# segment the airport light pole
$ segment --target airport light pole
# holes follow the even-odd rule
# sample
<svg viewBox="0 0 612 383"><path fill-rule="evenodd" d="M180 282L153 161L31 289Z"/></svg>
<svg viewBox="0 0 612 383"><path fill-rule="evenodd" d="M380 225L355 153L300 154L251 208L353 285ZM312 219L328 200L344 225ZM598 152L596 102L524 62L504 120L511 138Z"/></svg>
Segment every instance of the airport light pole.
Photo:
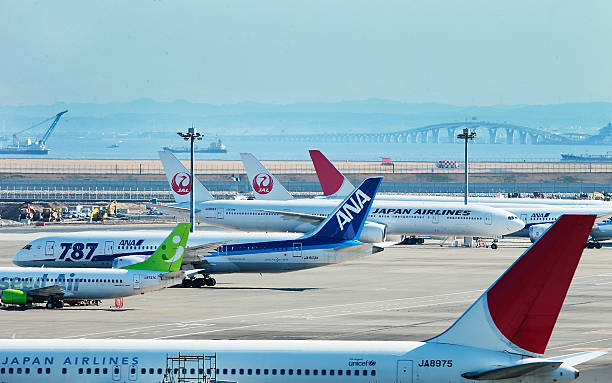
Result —
<svg viewBox="0 0 612 383"><path fill-rule="evenodd" d="M459 139L463 139L465 142L465 172L464 170L465 187L464 204L467 205L468 199L468 164L469 166L468 157L468 141L473 140L476 136L476 132L470 132L469 128L464 128L462 133L456 136Z"/></svg>
<svg viewBox="0 0 612 383"><path fill-rule="evenodd" d="M177 134L185 140L190 142L190 208L190 221L191 225L190 232L194 232L195 228L195 224L194 187L194 182L195 178L194 171L194 144L195 140L202 140L202 134L198 132L196 128L193 126L188 129L187 133L177 132Z"/></svg>

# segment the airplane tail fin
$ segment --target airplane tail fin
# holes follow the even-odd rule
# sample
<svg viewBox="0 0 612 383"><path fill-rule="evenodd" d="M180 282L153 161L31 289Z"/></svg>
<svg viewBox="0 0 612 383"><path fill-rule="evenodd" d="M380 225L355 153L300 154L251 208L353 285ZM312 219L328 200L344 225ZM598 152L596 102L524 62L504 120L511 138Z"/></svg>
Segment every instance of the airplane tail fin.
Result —
<svg viewBox="0 0 612 383"><path fill-rule="evenodd" d="M335 208L333 212L312 231L305 236L310 237L322 237L331 238L335 240L355 240L359 238L373 203L374 198L382 180L382 177L373 177L365 180L348 196Z"/></svg>
<svg viewBox="0 0 612 383"><path fill-rule="evenodd" d="M447 331L427 341L429 342L455 344L509 352L538 357L544 353L595 219L595 215L563 215L480 297Z"/></svg>
<svg viewBox="0 0 612 383"><path fill-rule="evenodd" d="M187 242L191 225L190 223L179 223L176 227L151 256L142 262L122 267L125 269L148 270L154 271L171 272L180 270L181 265Z"/></svg>
<svg viewBox="0 0 612 383"><path fill-rule="evenodd" d="M294 198L271 173L250 153L240 153L248 177L251 188L256 199L267 200L290 200Z"/></svg>
<svg viewBox="0 0 612 383"><path fill-rule="evenodd" d="M166 176L174 196L176 203L189 203L189 195L192 185L190 173L176 157L170 151L159 151L159 156L162 162ZM214 200L214 198L206 188L202 184L196 177L195 181L194 198L196 202Z"/></svg>
<svg viewBox="0 0 612 383"><path fill-rule="evenodd" d="M354 188L354 187L346 177L318 150L309 150L309 153L322 189L325 196L342 197L349 195Z"/></svg>

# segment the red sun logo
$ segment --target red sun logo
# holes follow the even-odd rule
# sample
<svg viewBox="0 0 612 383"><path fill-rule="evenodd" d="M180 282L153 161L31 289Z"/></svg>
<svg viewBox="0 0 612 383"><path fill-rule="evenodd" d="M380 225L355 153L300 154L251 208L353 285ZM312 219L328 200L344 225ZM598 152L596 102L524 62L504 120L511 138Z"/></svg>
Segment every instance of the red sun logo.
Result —
<svg viewBox="0 0 612 383"><path fill-rule="evenodd" d="M191 183L191 178L189 174L184 172L180 172L175 174L171 182L171 186L174 192L180 195L184 195L190 193Z"/></svg>
<svg viewBox="0 0 612 383"><path fill-rule="evenodd" d="M259 194L267 194L271 192L273 187L273 179L269 174L265 173L258 173L254 178L252 183L254 191Z"/></svg>

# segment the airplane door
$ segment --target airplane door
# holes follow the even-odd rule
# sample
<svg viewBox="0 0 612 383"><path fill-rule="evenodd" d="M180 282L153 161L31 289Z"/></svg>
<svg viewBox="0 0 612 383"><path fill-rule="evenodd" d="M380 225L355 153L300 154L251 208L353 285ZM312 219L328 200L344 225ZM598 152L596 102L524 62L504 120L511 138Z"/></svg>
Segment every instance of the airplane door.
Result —
<svg viewBox="0 0 612 383"><path fill-rule="evenodd" d="M399 360L397 363L397 383L413 383L413 360Z"/></svg>
<svg viewBox="0 0 612 383"><path fill-rule="evenodd" d="M121 379L121 369L119 365L116 365L112 367L112 380L115 381L120 381Z"/></svg>
<svg viewBox="0 0 612 383"><path fill-rule="evenodd" d="M133 276L133 288L136 289L140 289L141 287L141 275L137 274Z"/></svg>
<svg viewBox="0 0 612 383"><path fill-rule="evenodd" d="M223 219L224 215L224 209L222 208L218 208L217 211L217 219Z"/></svg>
<svg viewBox="0 0 612 383"><path fill-rule="evenodd" d="M128 377L130 381L136 381L138 377L138 371L137 366L133 365L131 365L129 369L129 372Z"/></svg>
<svg viewBox="0 0 612 383"><path fill-rule="evenodd" d="M485 224L490 225L492 224L492 214L490 213L485 213L484 220L485 218Z"/></svg>
<svg viewBox="0 0 612 383"><path fill-rule="evenodd" d="M113 255L114 243L113 241L106 241L105 243L104 254L107 255Z"/></svg>
<svg viewBox="0 0 612 383"><path fill-rule="evenodd" d="M432 214L432 221L434 224L438 224L439 222L439 216L434 214L433 216Z"/></svg>
<svg viewBox="0 0 612 383"><path fill-rule="evenodd" d="M526 225L527 223L527 219L528 215L526 214L522 214L521 213L520 218Z"/></svg>
<svg viewBox="0 0 612 383"><path fill-rule="evenodd" d="M53 256L54 254L54 246L55 242L53 241L46 241L45 254L45 255L49 256Z"/></svg>
<svg viewBox="0 0 612 383"><path fill-rule="evenodd" d="M295 242L297 243L293 243L292 256L295 258L301 258L302 256L302 243L300 242Z"/></svg>

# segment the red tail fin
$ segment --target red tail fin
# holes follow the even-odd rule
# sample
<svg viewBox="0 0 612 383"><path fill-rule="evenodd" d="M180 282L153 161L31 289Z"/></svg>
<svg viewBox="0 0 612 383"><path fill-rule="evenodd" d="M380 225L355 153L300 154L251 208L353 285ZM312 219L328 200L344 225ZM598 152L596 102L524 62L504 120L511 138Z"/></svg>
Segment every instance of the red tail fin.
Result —
<svg viewBox="0 0 612 383"><path fill-rule="evenodd" d="M564 215L509 268L447 331L431 340L432 342L449 343L519 353L536 355L544 353L582 253L596 217L595 215Z"/></svg>
<svg viewBox="0 0 612 383"><path fill-rule="evenodd" d="M494 284L487 293L487 300L490 314L499 331L514 344L524 349L538 353L544 353L555 324L590 232L595 220L595 216L564 215Z"/></svg>
<svg viewBox="0 0 612 383"><path fill-rule="evenodd" d="M335 194L341 187L344 181L344 177L328 159L318 150L309 150L309 152L325 197Z"/></svg>

